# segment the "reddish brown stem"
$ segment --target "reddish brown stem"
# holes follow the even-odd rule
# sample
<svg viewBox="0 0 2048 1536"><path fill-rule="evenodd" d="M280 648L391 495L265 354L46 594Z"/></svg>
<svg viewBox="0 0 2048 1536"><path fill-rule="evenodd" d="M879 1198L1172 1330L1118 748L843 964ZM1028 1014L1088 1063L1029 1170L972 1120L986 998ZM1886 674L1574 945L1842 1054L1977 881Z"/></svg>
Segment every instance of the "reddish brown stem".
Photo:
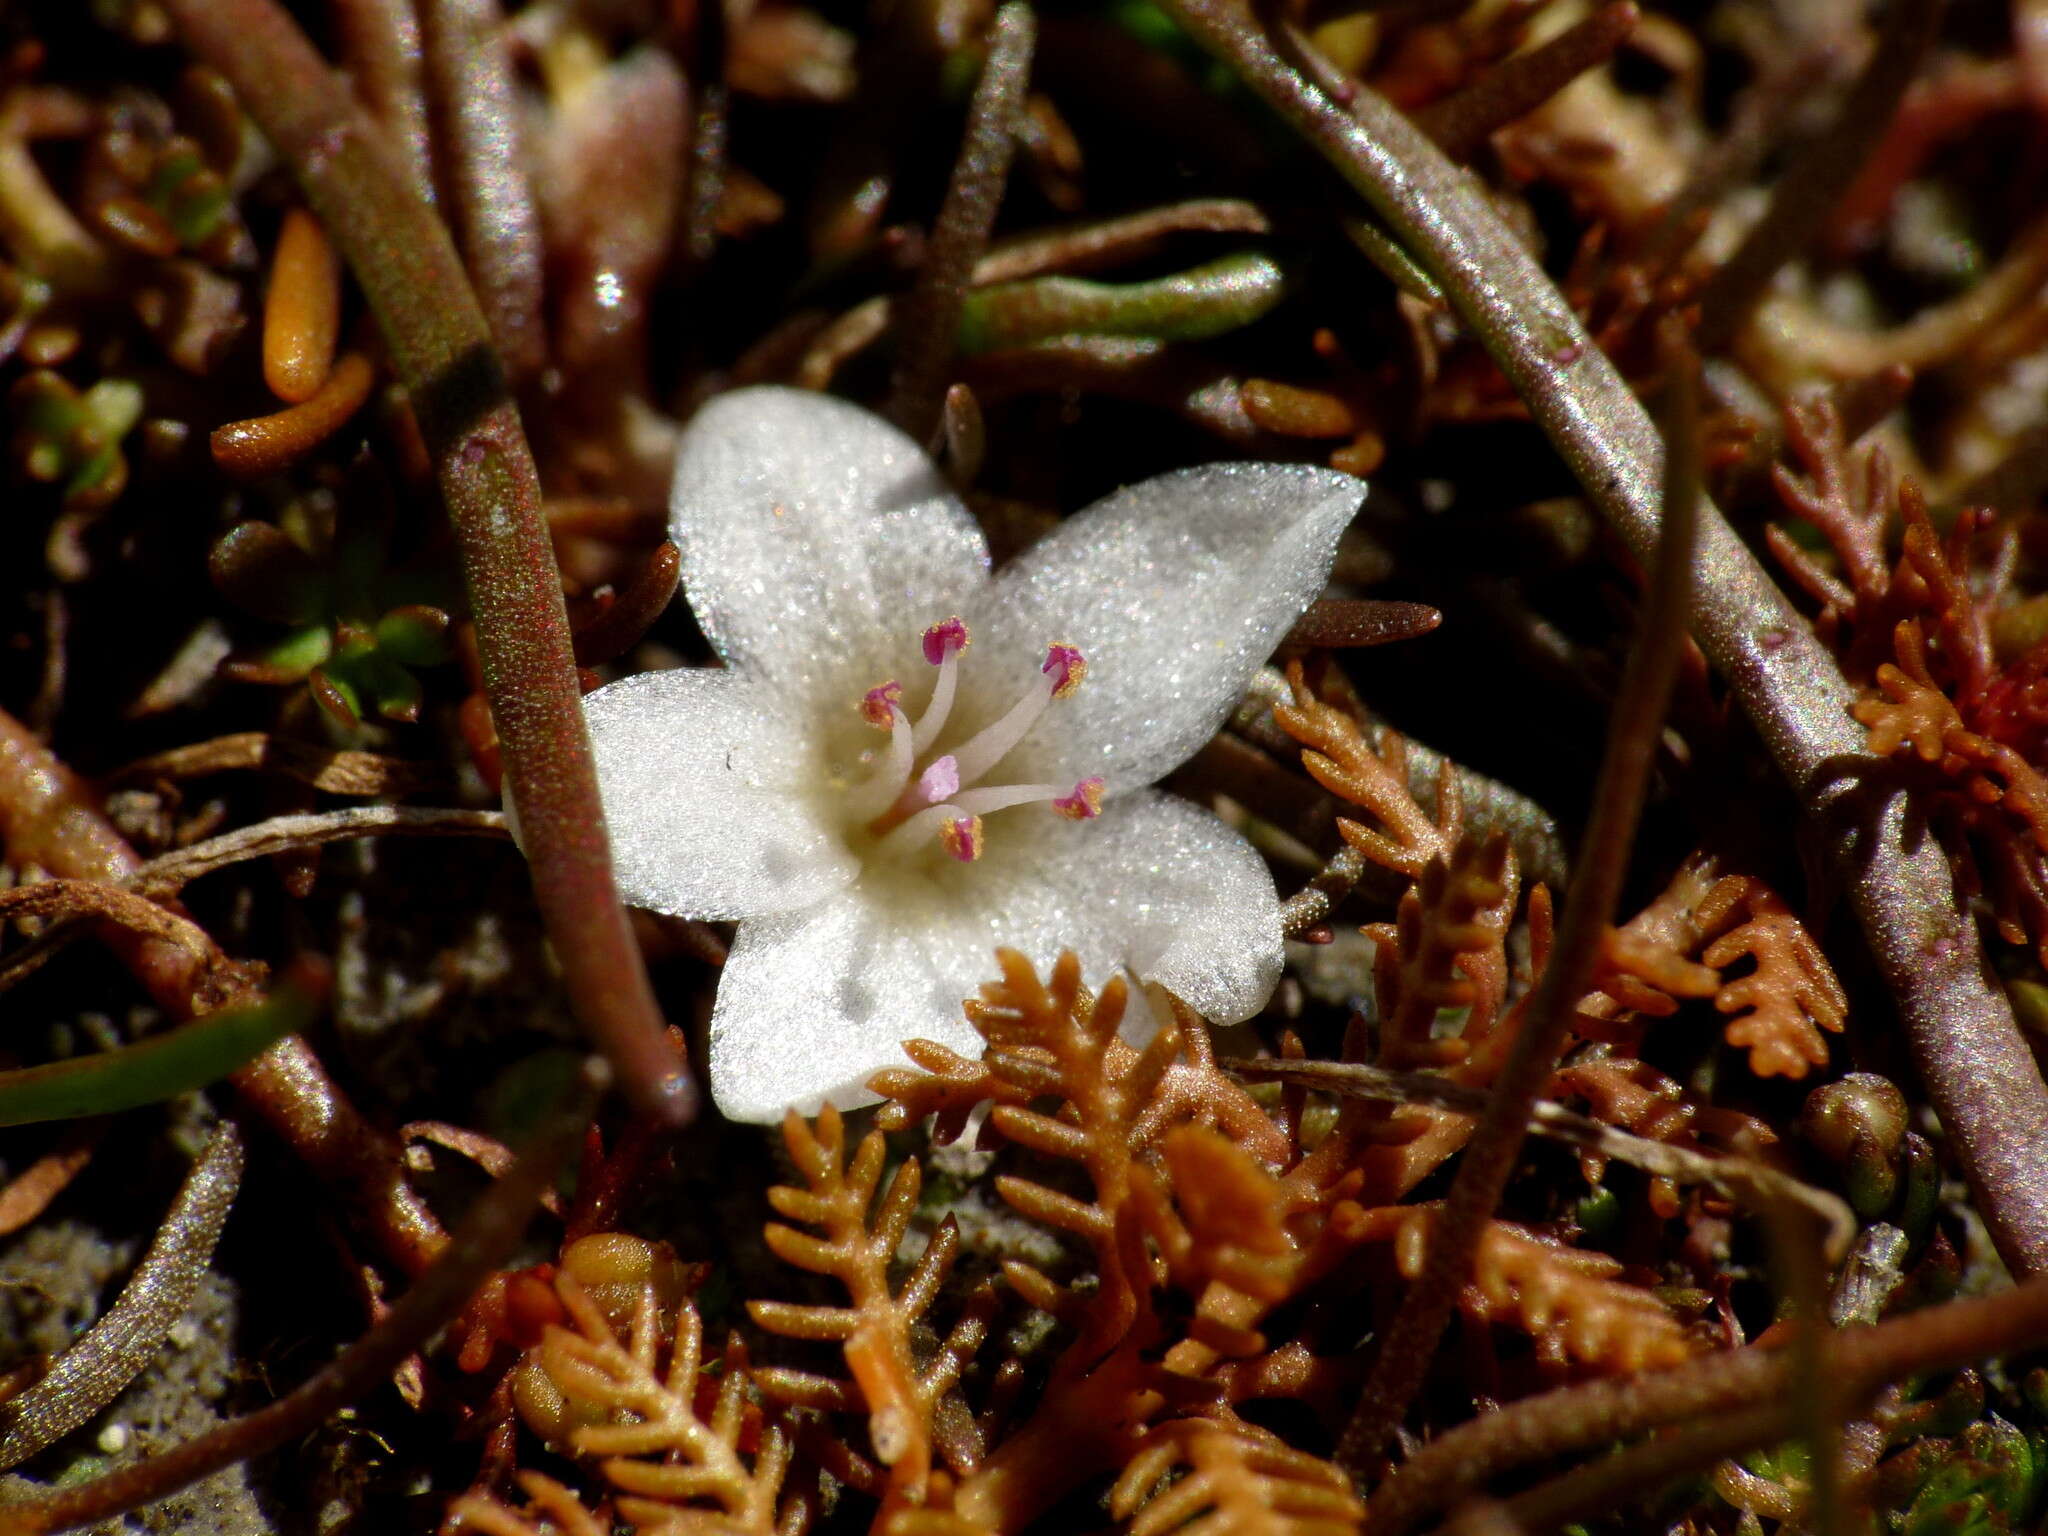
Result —
<svg viewBox="0 0 2048 1536"><path fill-rule="evenodd" d="M391 141L411 186L422 198L433 199L430 134L424 87L420 21L414 0L335 0L333 7L344 66L357 97Z"/></svg>
<svg viewBox="0 0 2048 1536"><path fill-rule="evenodd" d="M917 278L898 315L899 354L887 414L919 442L930 442L935 432L952 359L960 312L972 271L987 245L1016 146L1015 128L1022 108L1036 36L1036 23L1028 6L1013 0L999 11L991 28L988 59L973 97L964 142Z"/></svg>
<svg viewBox="0 0 2048 1536"><path fill-rule="evenodd" d="M537 207L519 155L513 76L503 34L505 20L497 0L424 0L421 17L426 69L444 152L441 170L451 216L480 304L513 385L522 387L547 361L542 302L542 246Z"/></svg>
<svg viewBox="0 0 2048 1536"><path fill-rule="evenodd" d="M695 1087L669 1049L645 971L616 895L561 589L542 509L536 470L487 327L446 230L412 188L383 137L275 0L166 0L193 51L221 72L300 181L370 302L431 453L462 560L475 625L484 687L506 758L508 791L517 803L539 906L578 1016L615 1066L623 1088L641 1112L677 1125L695 1111Z"/></svg>
<svg viewBox="0 0 2048 1536"><path fill-rule="evenodd" d="M286 1039L233 1074L230 1081L251 1107L301 1156L319 1179L343 1197L385 1256L410 1274L425 1268L447 1239L437 1219L404 1178L396 1148L364 1119L303 1040ZM0 711L0 834L12 862L32 863L61 878L121 883L137 872L143 862L99 810L88 787L12 717ZM102 932L109 947L171 1018L182 1023L198 1014L198 982L214 965L184 947L108 924Z"/></svg>
<svg viewBox="0 0 2048 1536"><path fill-rule="evenodd" d="M1897 793L1880 786L1863 807L1845 802L1849 776L1875 767L1848 707L1855 695L1833 659L1715 508L1702 508L1694 636L1751 717L1779 769L1829 833L1830 851L1895 1001L1915 1059L2002 1257L2016 1274L2048 1273L2048 1189L2038 1175L2048 1136L2048 1088L1983 958L1972 917L1960 910L1943 851ZM1227 0L1161 0L1169 12L1345 177L1428 272L1511 381L1595 505L1645 564L1657 545L1660 446L1640 404L1565 301L1476 186L1381 95L1339 78L1302 35L1289 45L1347 97L1344 104L1283 61L1254 19Z"/></svg>
<svg viewBox="0 0 2048 1536"><path fill-rule="evenodd" d="M1617 0L1528 52L1502 61L1467 87L1415 113L1415 121L1453 161L1469 160L1497 129L1529 113L1586 70L1605 62L1630 35L1641 16L1635 0Z"/></svg>
<svg viewBox="0 0 2048 1536"><path fill-rule="evenodd" d="M0 1509L0 1536L17 1536L68 1529L105 1520L153 1502L232 1463L258 1456L310 1434L336 1411L367 1394L456 1315L488 1275L508 1259L539 1202L577 1145L594 1099L589 1082L577 1086L511 1168L480 1197L435 1262L370 1332L298 1389L275 1402L163 1453L132 1464L102 1478Z"/></svg>
<svg viewBox="0 0 2048 1536"><path fill-rule="evenodd" d="M1878 44L1836 121L1780 178L1763 217L1701 291L1697 344L1704 355L1723 349L1736 336L1778 269L1812 244L1882 136L1936 34L1944 7L1943 0L1904 0L1890 11Z"/></svg>
<svg viewBox="0 0 2048 1536"><path fill-rule="evenodd" d="M1622 678L1582 850L1548 964L1522 1014L1522 1022L1487 1109L1473 1133L1432 1234L1422 1272L1410 1286L1387 1333L1357 1408L1337 1447L1336 1460L1357 1475L1378 1457L1423 1380L1454 1306L1471 1276L1478 1236L1496 1209L1524 1142L1531 1109L1550 1079L1610 929L1667 705L1685 645L1693 540L1699 501L1695 361L1675 342L1668 349L1673 392L1666 458L1663 531L1641 628Z"/></svg>
<svg viewBox="0 0 2048 1536"><path fill-rule="evenodd" d="M1417 1452L1375 1493L1368 1507L1367 1536L1401 1536L1429 1514L1506 1471L1646 1433L1665 1425L1711 1418L1772 1403L1776 1420L1748 1426L1761 1444L1790 1434L1800 1405L1787 1380L1796 1360L1791 1350L1753 1348L1707 1356L1655 1375L1610 1379L1538 1394L1445 1431ZM1827 1355L1842 1399L1851 1401L1887 1383L2037 1346L2048 1336L2048 1278L2000 1292L1915 1312L1869 1327L1835 1334Z"/></svg>

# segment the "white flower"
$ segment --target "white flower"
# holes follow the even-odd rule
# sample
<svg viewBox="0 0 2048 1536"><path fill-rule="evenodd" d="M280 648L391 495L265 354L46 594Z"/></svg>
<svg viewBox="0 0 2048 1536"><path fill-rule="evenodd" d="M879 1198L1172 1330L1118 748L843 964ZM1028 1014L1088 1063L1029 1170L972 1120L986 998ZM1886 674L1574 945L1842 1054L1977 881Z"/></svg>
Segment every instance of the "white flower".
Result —
<svg viewBox="0 0 2048 1536"><path fill-rule="evenodd" d="M875 416L829 396L753 388L716 398L689 424L678 454L671 519L691 608L727 666L640 673L585 699L621 892L629 902L681 917L741 920L711 1018L709 1074L719 1108L741 1121L871 1101L863 1083L915 1036L978 1052L961 1010L1006 944L1044 964L1071 947L1098 981L1119 965L1161 982L1214 1021L1241 1021L1265 1003L1282 966L1279 908L1270 874L1250 845L1205 810L1147 787L1203 744L1326 577L1338 537L1364 494L1357 479L1303 466L1218 465L1161 476L1098 502L992 577L980 529L914 442Z"/></svg>

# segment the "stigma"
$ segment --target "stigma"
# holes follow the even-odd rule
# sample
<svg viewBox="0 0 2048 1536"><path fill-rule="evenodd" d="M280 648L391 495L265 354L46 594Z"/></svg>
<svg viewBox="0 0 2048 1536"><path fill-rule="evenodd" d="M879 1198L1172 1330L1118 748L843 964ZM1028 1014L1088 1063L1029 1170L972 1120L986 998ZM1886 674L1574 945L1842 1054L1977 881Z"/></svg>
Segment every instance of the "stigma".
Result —
<svg viewBox="0 0 2048 1536"><path fill-rule="evenodd" d="M984 818L997 812L1041 803L1066 820L1088 820L1100 815L1105 784L1099 776L1072 785L986 782L1053 704L1071 696L1086 677L1087 661L1078 647L1062 642L1049 645L1038 673L1007 711L969 738L940 753L933 752L951 718L960 687L960 658L972 641L967 625L956 615L929 626L921 637L921 655L936 672L926 704L914 722L903 705L904 685L893 678L867 690L858 703L861 716L871 727L890 733L887 745L870 755L871 775L848 792L848 819L876 838L875 851L882 858L902 858L936 841L949 857L968 864L979 859L985 847Z"/></svg>

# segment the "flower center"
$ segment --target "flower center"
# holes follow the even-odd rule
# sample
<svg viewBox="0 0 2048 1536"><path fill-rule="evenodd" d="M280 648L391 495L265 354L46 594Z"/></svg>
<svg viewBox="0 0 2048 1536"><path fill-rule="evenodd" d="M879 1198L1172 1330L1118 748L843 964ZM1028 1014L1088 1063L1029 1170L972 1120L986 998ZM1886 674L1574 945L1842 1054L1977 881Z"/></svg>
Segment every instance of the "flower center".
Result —
<svg viewBox="0 0 2048 1536"><path fill-rule="evenodd" d="M877 838L876 851L886 859L904 856L936 839L952 857L968 863L982 856L984 816L1015 807L1043 802L1068 819L1085 820L1100 814L1104 780L1090 776L1071 787L1030 783L984 784L980 781L1022 740L1052 702L1068 697L1084 679L1087 664L1080 651L1068 644L1049 644L1039 675L1006 713L951 751L934 755L931 750L945 727L957 696L959 659L971 640L967 626L956 616L929 627L921 638L924 660L938 670L930 699L914 724L901 705L902 684L894 679L870 689L860 701L861 715L871 726L891 733L871 776L849 792L849 818Z"/></svg>

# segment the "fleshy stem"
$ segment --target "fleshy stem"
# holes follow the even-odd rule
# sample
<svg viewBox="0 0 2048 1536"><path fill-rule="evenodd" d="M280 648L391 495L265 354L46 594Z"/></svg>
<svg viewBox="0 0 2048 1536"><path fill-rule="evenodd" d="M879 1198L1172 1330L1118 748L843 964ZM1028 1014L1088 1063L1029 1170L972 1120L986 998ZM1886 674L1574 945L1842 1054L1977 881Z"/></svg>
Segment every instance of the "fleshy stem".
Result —
<svg viewBox="0 0 2048 1536"><path fill-rule="evenodd" d="M886 414L915 439L928 444L937 428L962 307L974 267L986 248L1013 159L1036 36L1036 21L1025 0L1007 0L992 22L987 60L971 101L962 147L914 285L902 304L897 325L899 352Z"/></svg>
<svg viewBox="0 0 2048 1536"><path fill-rule="evenodd" d="M1521 1151L1533 1107L1548 1084L1610 929L1670 695L1684 650L1693 540L1700 497L1695 360L1674 328L1665 337L1671 385L1663 528L1639 633L1621 679L1581 851L1547 965L1525 1008L1510 1053L1459 1165L1427 1250L1423 1271L1412 1281L1385 1336L1370 1376L1336 1450L1336 1460L1361 1480L1400 1421L1428 1369L1452 1310L1471 1277L1478 1235L1495 1210Z"/></svg>
<svg viewBox="0 0 2048 1536"><path fill-rule="evenodd" d="M426 71L446 155L441 169L462 250L474 279L475 292L514 386L523 386L545 365L546 341L542 309L542 242L533 190L519 168L516 85L504 35L504 16L497 0L427 0L420 13Z"/></svg>
<svg viewBox="0 0 2048 1536"><path fill-rule="evenodd" d="M453 1318L487 1276L509 1258L539 1202L581 1142L603 1066L597 1062L563 1098L510 1169L484 1192L455 1230L442 1253L371 1330L303 1385L270 1405L104 1477L33 1500L0 1506L0 1536L28 1536L100 1522L153 1502L232 1463L259 1456L309 1434L336 1411L366 1395Z"/></svg>
<svg viewBox="0 0 2048 1536"><path fill-rule="evenodd" d="M535 468L490 335L445 227L410 187L386 140L274 0L166 0L192 51L223 74L300 183L366 294L433 457L462 560L476 630L484 685L507 762L539 905L574 1007L638 1111L681 1125L695 1109L696 1089L669 1046L641 959L616 895L596 782L583 721L560 580L542 513Z"/></svg>
<svg viewBox="0 0 2048 1536"><path fill-rule="evenodd" d="M423 198L432 201L431 137L425 93L421 30L414 0L334 0L332 9L343 66L358 99L396 147L410 186Z"/></svg>
<svg viewBox="0 0 2048 1536"><path fill-rule="evenodd" d="M2017 1275L2048 1273L2048 1185L2038 1174L2048 1156L2048 1090L2001 991L1989 983L1974 921L1959 909L1945 855L1936 839L1912 835L1903 792L1886 792L1868 809L1839 805L1850 774L1885 782L1848 710L1855 696L1832 657L1711 503L1702 502L1693 635L1743 704L1781 772L1830 831L1830 847L1907 1033L1918 1071L1953 1143L2000 1254ZM1660 445L1645 412L1548 278L1488 204L1483 191L1377 92L1347 80L1345 107L1280 58L1258 24L1229 0L1164 0L1169 12L1337 169L1427 270L1504 372L1604 516L1646 565L1657 546ZM1315 50L1298 35L1292 45L1307 59Z"/></svg>

